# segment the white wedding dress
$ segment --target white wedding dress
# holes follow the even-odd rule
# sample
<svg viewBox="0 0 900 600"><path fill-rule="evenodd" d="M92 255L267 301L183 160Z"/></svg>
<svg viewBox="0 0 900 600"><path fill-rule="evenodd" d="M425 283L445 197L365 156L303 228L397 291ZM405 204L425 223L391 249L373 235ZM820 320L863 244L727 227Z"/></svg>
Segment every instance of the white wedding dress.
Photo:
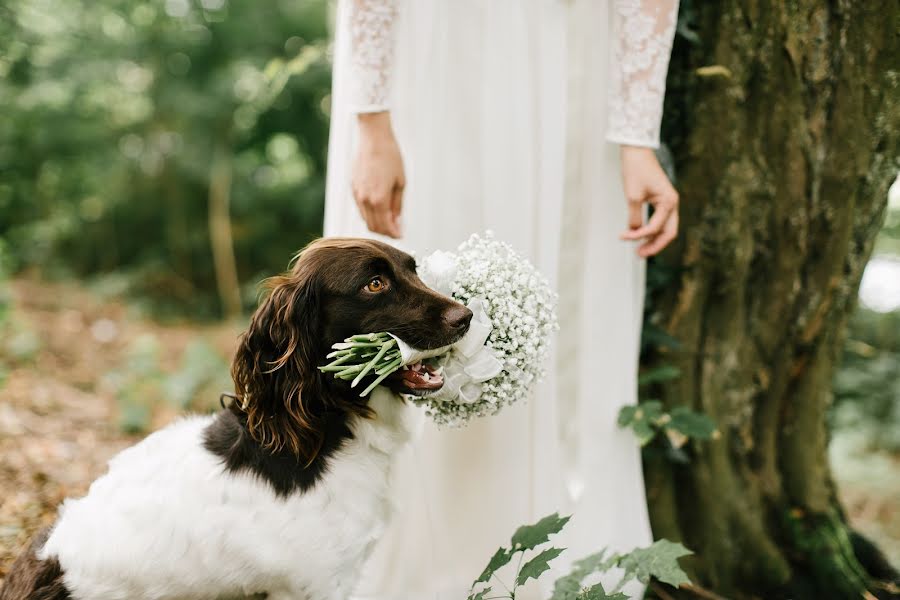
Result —
<svg viewBox="0 0 900 600"><path fill-rule="evenodd" d="M547 378L531 400L459 430L442 430L423 422L421 436L398 462L395 474L397 513L374 552L357 595L366 600L465 600L467 589L499 546L506 544L516 527L555 511L575 516L555 544L570 548L566 555L572 560L606 546L622 551L651 543L639 448L632 434L615 425L619 408L636 400L644 266L631 245L617 239L628 223L616 144L657 146L668 60L676 21L677 0L343 0L338 5L325 228L326 235L369 235L351 196L350 174L356 134L355 113L390 110L404 159L406 179L401 247L423 254L433 249L453 249L472 233L490 229L530 258L559 290L561 330Z"/></svg>

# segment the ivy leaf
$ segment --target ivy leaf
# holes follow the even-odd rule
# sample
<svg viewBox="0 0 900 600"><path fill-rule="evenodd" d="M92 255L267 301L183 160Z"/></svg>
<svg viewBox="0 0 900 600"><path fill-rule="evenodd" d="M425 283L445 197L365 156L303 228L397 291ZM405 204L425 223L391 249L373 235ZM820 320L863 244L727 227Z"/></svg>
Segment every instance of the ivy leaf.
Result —
<svg viewBox="0 0 900 600"><path fill-rule="evenodd" d="M491 587L487 587L477 593L473 593L469 595L468 600L485 600L486 596L492 589Z"/></svg>
<svg viewBox="0 0 900 600"><path fill-rule="evenodd" d="M537 580L541 574L550 569L549 562L559 556L565 550L561 548L550 548L544 550L524 564L519 571L516 582L517 585L523 585L529 579L533 579Z"/></svg>
<svg viewBox="0 0 900 600"><path fill-rule="evenodd" d="M519 527L514 534L511 540L513 551L528 550L533 549L539 545L549 541L549 535L557 533L562 529L569 520L571 516L561 517L556 512L543 518L533 525L523 526Z"/></svg>
<svg viewBox="0 0 900 600"><path fill-rule="evenodd" d="M662 409L662 405L659 401L651 400L636 406L625 406L620 409L618 420L619 427L630 427L634 432L638 439L641 446L647 445L656 435L657 431L653 424L664 415Z"/></svg>
<svg viewBox="0 0 900 600"><path fill-rule="evenodd" d="M627 427L633 423L635 418L635 415L638 409L637 405L625 405L620 410L618 416L618 425L621 427Z"/></svg>
<svg viewBox="0 0 900 600"><path fill-rule="evenodd" d="M635 422L632 428L638 440L641 447L645 446L653 440L657 432L648 422L641 420L636 422Z"/></svg>
<svg viewBox="0 0 900 600"><path fill-rule="evenodd" d="M623 593L619 592L609 595L608 595L599 582L593 586L583 591L577 598L577 600L628 600L628 596Z"/></svg>
<svg viewBox="0 0 900 600"><path fill-rule="evenodd" d="M509 550L502 547L497 550L480 576L473 584L473 586L480 582L487 582L497 570L509 563L514 553L510 550Z"/></svg>
<svg viewBox="0 0 900 600"><path fill-rule="evenodd" d="M665 365L648 370L638 376L638 385L641 386L671 381L680 377L681 371L676 367L669 365Z"/></svg>
<svg viewBox="0 0 900 600"><path fill-rule="evenodd" d="M655 422L661 419L664 415L663 404L658 400L646 400L638 405L639 410L636 416L651 422Z"/></svg>
<svg viewBox="0 0 900 600"><path fill-rule="evenodd" d="M681 544L662 539L655 542L648 548L638 548L623 556L619 561L618 565L625 570L625 577L635 577L646 585L652 576L663 582L676 587L684 583L690 583L689 579L677 562L677 558L693 554Z"/></svg>
<svg viewBox="0 0 900 600"><path fill-rule="evenodd" d="M671 412L671 419L665 426L668 430L672 430L688 438L702 440L706 440L714 437L716 430L716 425L714 421L704 414L696 412L686 407L675 407Z"/></svg>

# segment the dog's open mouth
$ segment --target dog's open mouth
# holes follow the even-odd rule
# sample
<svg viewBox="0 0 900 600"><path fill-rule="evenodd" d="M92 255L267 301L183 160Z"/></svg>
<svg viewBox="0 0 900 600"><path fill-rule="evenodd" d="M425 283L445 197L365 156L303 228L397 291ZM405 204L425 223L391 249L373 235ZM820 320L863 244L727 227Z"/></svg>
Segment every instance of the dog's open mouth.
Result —
<svg viewBox="0 0 900 600"><path fill-rule="evenodd" d="M403 367L388 376L393 388L400 393L418 396L426 396L442 388L444 384L442 369L424 361L420 361Z"/></svg>

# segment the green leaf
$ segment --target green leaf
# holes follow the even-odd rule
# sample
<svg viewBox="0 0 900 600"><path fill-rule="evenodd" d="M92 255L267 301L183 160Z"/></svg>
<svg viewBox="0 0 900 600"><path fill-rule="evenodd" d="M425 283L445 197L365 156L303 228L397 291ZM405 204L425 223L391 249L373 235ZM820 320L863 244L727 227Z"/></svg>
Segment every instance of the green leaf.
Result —
<svg viewBox="0 0 900 600"><path fill-rule="evenodd" d="M674 380L680 377L681 371L676 367L669 365L663 365L649 370L639 375L638 380L639 387L652 384L665 382Z"/></svg>
<svg viewBox="0 0 900 600"><path fill-rule="evenodd" d="M639 411L636 416L652 422L656 422L664 415L663 404L658 400L647 400L642 402L638 406Z"/></svg>
<svg viewBox="0 0 900 600"><path fill-rule="evenodd" d="M560 578L555 582L553 593L550 600L576 600L582 590L582 583L585 578L594 573L602 573L608 570L617 563L619 556L615 554L607 557L605 549L597 553L590 555L575 562L570 573Z"/></svg>
<svg viewBox="0 0 900 600"><path fill-rule="evenodd" d="M523 585L529 579L533 579L537 580L542 574L550 568L549 562L559 556L565 550L561 548L550 548L544 550L524 564L519 571L516 581L516 585Z"/></svg>
<svg viewBox="0 0 900 600"><path fill-rule="evenodd" d="M558 513L554 513L545 517L533 525L523 526L519 527L512 537L511 543L514 551L535 549L533 548L550 540L548 536L557 533L563 528L570 518L569 516L563 517L559 517Z"/></svg>
<svg viewBox="0 0 900 600"><path fill-rule="evenodd" d="M590 588L583 591L577 596L577 600L628 600L628 596L620 592L608 595L599 582Z"/></svg>
<svg viewBox="0 0 900 600"><path fill-rule="evenodd" d="M637 405L626 405L620 409L617 422L620 427L627 427L633 423L637 409Z"/></svg>
<svg viewBox="0 0 900 600"><path fill-rule="evenodd" d="M509 563L514 553L513 551L501 547L497 550L480 576L473 584L473 586L480 582L487 582L497 570Z"/></svg>
<svg viewBox="0 0 900 600"><path fill-rule="evenodd" d="M654 424L663 414L662 409L662 404L658 401L653 400L637 405L633 405L623 406L620 410L618 417L618 423L620 427L630 427L634 432L641 446L645 446L656 436L657 430Z"/></svg>
<svg viewBox="0 0 900 600"><path fill-rule="evenodd" d="M635 577L645 585L653 577L674 587L691 582L677 562L677 558L693 554L681 544L662 539L656 542L647 548L638 548L625 555L619 560L618 565L625 570L625 577Z"/></svg>
<svg viewBox="0 0 900 600"><path fill-rule="evenodd" d="M643 420L639 420L633 424L632 428L641 446L645 446L657 435L657 430L653 428L651 424Z"/></svg>
<svg viewBox="0 0 900 600"><path fill-rule="evenodd" d="M671 412L671 420L665 425L666 429L673 430L691 439L707 440L713 437L716 431L716 425L714 421L704 414L696 412L686 407L681 406L674 408Z"/></svg>
<svg viewBox="0 0 900 600"><path fill-rule="evenodd" d="M491 587L486 587L477 593L473 593L469 595L468 600L485 600L486 596L492 589Z"/></svg>

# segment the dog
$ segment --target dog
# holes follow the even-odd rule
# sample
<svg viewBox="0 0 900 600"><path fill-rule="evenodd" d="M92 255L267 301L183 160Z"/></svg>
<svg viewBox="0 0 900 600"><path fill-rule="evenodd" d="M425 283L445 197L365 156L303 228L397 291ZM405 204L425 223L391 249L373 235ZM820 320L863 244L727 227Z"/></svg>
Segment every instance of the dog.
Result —
<svg viewBox="0 0 900 600"><path fill-rule="evenodd" d="M0 600L141 600L234 598L261 594L272 600L345 600L353 590L358 574L390 516L389 476L391 459L411 435L401 394L424 395L434 388L440 374L417 375L419 369L400 370L364 399L347 383L318 370L333 343L358 333L389 331L415 348L430 349L456 343L467 331L473 314L466 307L428 288L417 278L414 258L386 244L363 239L327 238L313 242L298 254L287 273L267 280L268 292L241 338L232 366L237 401L216 415L187 417L168 426L111 459L108 472L93 483L84 498L65 500L53 527L37 536L27 551L16 560L0 593Z"/></svg>

